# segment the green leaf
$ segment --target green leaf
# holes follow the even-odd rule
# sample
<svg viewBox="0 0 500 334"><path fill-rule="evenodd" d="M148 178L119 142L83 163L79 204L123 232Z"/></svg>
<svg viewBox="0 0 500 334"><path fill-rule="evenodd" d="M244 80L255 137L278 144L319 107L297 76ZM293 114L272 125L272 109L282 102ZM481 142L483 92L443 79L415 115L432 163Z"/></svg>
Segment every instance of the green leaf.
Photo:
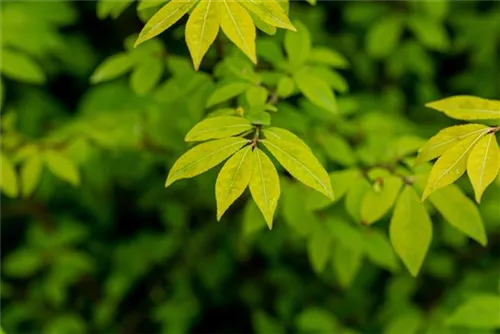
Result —
<svg viewBox="0 0 500 334"><path fill-rule="evenodd" d="M285 181L284 186L282 206L282 215L285 222L296 231L299 236L307 236L311 231L314 224L319 223L314 213L306 208L304 201L304 194L302 186L297 183L293 183L289 181Z"/></svg>
<svg viewBox="0 0 500 334"><path fill-rule="evenodd" d="M221 139L213 140L196 146L185 153L176 161L170 170L166 182L165 187L167 187L177 180L187 178L191 178L203 173L219 164L237 151L246 144L248 143L248 140L241 138L236 138L233 137Z"/></svg>
<svg viewBox="0 0 500 334"><path fill-rule="evenodd" d="M432 236L432 224L425 208L419 199L414 189L410 186L406 186L399 198L396 204L389 228L390 240L396 252L410 272L413 276L417 275L420 269L431 242Z"/></svg>
<svg viewBox="0 0 500 334"><path fill-rule="evenodd" d="M1 184L1 189L4 194L12 198L17 197L18 195L18 178L13 163L4 154L0 154Z"/></svg>
<svg viewBox="0 0 500 334"><path fill-rule="evenodd" d="M366 193L372 189L370 183L364 178L356 178L348 185L350 186L347 192L345 202L345 206L346 210L355 221L359 223L361 222L361 215L360 211L362 202Z"/></svg>
<svg viewBox="0 0 500 334"><path fill-rule="evenodd" d="M247 83L239 82L234 82L225 85L216 89L210 96L207 101L206 108L209 108L215 105L229 100L239 95L245 91L251 86Z"/></svg>
<svg viewBox="0 0 500 334"><path fill-rule="evenodd" d="M450 117L455 119L466 120L500 119L500 100L490 100L472 96L454 96L425 104L428 107L443 112Z"/></svg>
<svg viewBox="0 0 500 334"><path fill-rule="evenodd" d="M473 186L475 194L476 202L480 202L483 191L495 180L500 168L500 150L494 133L490 133L483 137L473 148L467 160L467 170L469 178Z"/></svg>
<svg viewBox="0 0 500 334"><path fill-rule="evenodd" d="M19 52L15 52L4 47L2 47L1 52L2 53L0 65L0 72L4 75L12 79L29 83L40 84L44 83L46 79L41 67L26 54Z"/></svg>
<svg viewBox="0 0 500 334"><path fill-rule="evenodd" d="M304 148L304 145L300 145L293 142L275 138L268 138L261 141L287 171L294 177L306 185L333 199L334 196L329 177L327 173L313 154L309 149Z"/></svg>
<svg viewBox="0 0 500 334"><path fill-rule="evenodd" d="M252 12L256 15L264 22L272 26L287 29L294 31L296 30L289 20L288 16L280 5L274 0L249 0L247 1L243 1L241 2L248 10Z"/></svg>
<svg viewBox="0 0 500 334"><path fill-rule="evenodd" d="M129 54L125 53L118 53L108 58L102 63L99 65L90 78L90 83L95 84L114 79L122 75L131 70L134 64L134 59Z"/></svg>
<svg viewBox="0 0 500 334"><path fill-rule="evenodd" d="M267 100L268 94L267 90L263 87L258 86L254 86L245 91L245 96L247 101L250 106L264 105L265 104Z"/></svg>
<svg viewBox="0 0 500 334"><path fill-rule="evenodd" d="M161 78L163 73L164 67L162 60L155 58L143 60L132 72L130 79L130 83L133 91L139 95L145 95L150 92L157 85Z"/></svg>
<svg viewBox="0 0 500 334"><path fill-rule="evenodd" d="M496 329L500 328L500 319L499 315L500 307L500 296L493 294L476 294L470 296L465 302L458 306L458 307L446 320L447 325L460 326L477 329Z"/></svg>
<svg viewBox="0 0 500 334"><path fill-rule="evenodd" d="M185 141L189 142L198 141L205 141L205 140L222 138L237 135L252 129L252 126L249 121L244 118L235 116L219 116L215 117L211 117L198 123L186 134Z"/></svg>
<svg viewBox="0 0 500 334"><path fill-rule="evenodd" d="M433 205L443 216L446 221L463 233L485 246L487 243L486 235L483 222L481 216L477 207L472 200L467 197L456 185L450 185L429 196L429 200Z"/></svg>
<svg viewBox="0 0 500 334"><path fill-rule="evenodd" d="M288 97L293 94L293 93L295 89L295 84L292 78L291 78L287 76L283 76L278 82L276 90L276 93L278 97L284 98Z"/></svg>
<svg viewBox="0 0 500 334"><path fill-rule="evenodd" d="M43 166L41 156L37 153L33 154L25 160L21 168L20 174L21 184L21 192L24 197L29 197L34 191L39 183Z"/></svg>
<svg viewBox="0 0 500 334"><path fill-rule="evenodd" d="M425 46L430 49L438 51L447 51L450 47L450 41L444 25L429 18L424 16L416 16L410 18L408 22L410 28L413 32L419 41Z"/></svg>
<svg viewBox="0 0 500 334"><path fill-rule="evenodd" d="M269 333L278 334L285 333L285 331L282 324L281 324L275 319L266 314L262 311L258 311L253 315L252 320L254 329L257 334L265 334Z"/></svg>
<svg viewBox="0 0 500 334"><path fill-rule="evenodd" d="M20 278L24 278L29 277L35 274L43 265L43 258L35 249L24 248L8 254L2 262L2 273L7 276Z"/></svg>
<svg viewBox="0 0 500 334"><path fill-rule="evenodd" d="M333 238L335 238L336 242L345 246L345 247L352 248L356 250L360 250L364 252L365 244L364 240L359 228L348 222L341 216L330 215L326 222L326 226L328 227Z"/></svg>
<svg viewBox="0 0 500 334"><path fill-rule="evenodd" d="M353 166L356 162L356 158L354 153L351 147L346 140L342 137L338 135L324 131L318 136L318 140L323 147L324 151L328 157L331 161L336 162L344 166Z"/></svg>
<svg viewBox="0 0 500 334"><path fill-rule="evenodd" d="M383 19L374 24L366 36L366 47L369 54L376 58L383 58L391 54L396 49L403 31L403 22L399 16L391 16Z"/></svg>
<svg viewBox="0 0 500 334"><path fill-rule="evenodd" d="M266 110L266 105L258 105L250 108L245 114L245 118L250 122L253 124L258 125L270 125L271 121L271 117L267 111Z"/></svg>
<svg viewBox="0 0 500 334"><path fill-rule="evenodd" d="M416 334L421 332L418 329L422 322L422 315L418 311L411 309L401 311L390 321L385 330L383 334L399 334L403 333L408 334Z"/></svg>
<svg viewBox="0 0 500 334"><path fill-rule="evenodd" d="M297 29L296 32L291 31L287 31L285 35L284 45L288 58L290 64L293 69L297 69L305 63L309 56L311 49L311 38L307 27L300 22L295 20L294 24Z"/></svg>
<svg viewBox="0 0 500 334"><path fill-rule="evenodd" d="M329 175L334 192L335 196L335 200L341 199L348 191L352 187L355 180L361 177L360 171L356 169L348 169L346 170L331 172Z"/></svg>
<svg viewBox="0 0 500 334"><path fill-rule="evenodd" d="M135 43L135 47L147 40L151 39L166 30L174 24L187 13L196 2L191 0L171 0L148 20L140 33L136 42Z"/></svg>
<svg viewBox="0 0 500 334"><path fill-rule="evenodd" d="M333 257L333 267L335 271L339 281L342 287L347 288L351 283L356 276L361 266L363 258L363 251L359 249L348 247L342 244L337 244L335 247Z"/></svg>
<svg viewBox="0 0 500 334"><path fill-rule="evenodd" d="M255 148L253 151L253 160L254 166L249 186L251 194L264 217L269 228L272 229L274 212L275 212L280 194L280 188L279 177L275 167L269 157L259 149Z"/></svg>
<svg viewBox="0 0 500 334"><path fill-rule="evenodd" d="M301 146L305 149L310 150L309 146L296 135L290 131L287 130L282 128L274 127L268 127L263 130L263 133L266 138L272 139L276 139L290 142Z"/></svg>
<svg viewBox="0 0 500 334"><path fill-rule="evenodd" d="M333 113L337 113L338 111L336 100L332 90L330 88L326 82L315 76L310 73L307 68L301 70L294 73L294 80L298 88L302 93L310 102L319 107L329 111Z"/></svg>
<svg viewBox="0 0 500 334"><path fill-rule="evenodd" d="M269 35L275 35L277 31L277 28L263 21L254 13L250 11L250 14L252 18L257 29L258 29L264 32ZM245 5L245 3L242 4Z"/></svg>
<svg viewBox="0 0 500 334"><path fill-rule="evenodd" d="M248 236L257 232L266 226L266 222L264 218L260 212L258 207L254 201L250 200L246 202L245 207L243 211L242 225L243 231L243 235Z"/></svg>
<svg viewBox="0 0 500 334"><path fill-rule="evenodd" d="M217 219L219 220L225 212L236 199L239 198L248 185L251 177L254 164L253 160L252 147L249 145L236 153L225 163L217 178L216 185Z"/></svg>
<svg viewBox="0 0 500 334"><path fill-rule="evenodd" d="M209 0L207 1L201 1L191 13L187 22L185 33L186 41L195 69L198 70L204 56L217 37L220 23L220 10L218 0Z"/></svg>
<svg viewBox="0 0 500 334"><path fill-rule="evenodd" d="M435 158L440 156L458 142L465 139L470 136L474 136L484 132L485 134L489 129L487 126L479 124L467 124L463 125L449 127L442 130L436 135L429 139L423 147L419 149L419 153L415 163L418 164Z"/></svg>
<svg viewBox="0 0 500 334"><path fill-rule="evenodd" d="M370 225L379 220L387 213L394 204L396 200L403 183L399 177L388 177L386 178L380 178L381 182L380 189L377 190L373 187L365 194L361 203L361 219L364 224Z"/></svg>
<svg viewBox="0 0 500 334"><path fill-rule="evenodd" d="M308 58L308 62L324 65L330 66L336 68L347 68L349 64L346 58L342 55L336 51L328 48L320 47L316 47L311 50Z"/></svg>
<svg viewBox="0 0 500 334"><path fill-rule="evenodd" d="M295 321L297 327L300 331L300 333L335 333L335 331L338 326L338 321L332 313L327 310L315 307L311 307L307 308L299 314Z"/></svg>
<svg viewBox="0 0 500 334"><path fill-rule="evenodd" d="M250 15L244 7L234 0L222 0L220 3L220 8L221 21L220 26L225 35L242 51L248 56L253 63L257 63L255 47L256 28Z"/></svg>
<svg viewBox="0 0 500 334"><path fill-rule="evenodd" d="M332 239L330 234L322 224L315 224L312 233L309 237L308 242L308 246L307 248L309 259L314 270L318 274L323 272L326 267L331 254Z"/></svg>
<svg viewBox="0 0 500 334"><path fill-rule="evenodd" d="M74 186L78 186L80 183L80 175L77 167L74 162L70 160L63 154L57 151L53 150L49 150L44 152L43 158L48 168L54 175L63 180L69 183Z"/></svg>
<svg viewBox="0 0 500 334"><path fill-rule="evenodd" d="M386 234L381 231L374 229L370 229L365 233L364 238L365 254L370 260L370 261L379 266L390 271L395 272L399 269L399 264L396 255Z"/></svg>
<svg viewBox="0 0 500 334"><path fill-rule="evenodd" d="M478 132L480 133L467 137L469 138L464 139L448 150L439 158L431 170L427 184L421 200L425 200L431 193L452 183L458 179L466 170L467 164L467 160L472 149L479 141L484 136L486 132Z"/></svg>

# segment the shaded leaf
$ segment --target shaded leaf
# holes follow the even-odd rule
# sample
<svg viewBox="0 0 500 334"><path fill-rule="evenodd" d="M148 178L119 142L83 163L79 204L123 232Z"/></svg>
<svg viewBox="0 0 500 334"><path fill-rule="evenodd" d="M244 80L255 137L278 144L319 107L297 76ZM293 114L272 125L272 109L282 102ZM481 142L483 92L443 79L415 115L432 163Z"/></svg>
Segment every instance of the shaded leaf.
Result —
<svg viewBox="0 0 500 334"><path fill-rule="evenodd" d="M392 16L381 20L374 24L366 36L366 47L369 54L377 58L382 58L388 56L395 50L403 31L403 22L399 16Z"/></svg>
<svg viewBox="0 0 500 334"><path fill-rule="evenodd" d="M198 123L186 134L185 141L189 142L198 141L203 141L211 139L215 139L233 136L252 129L252 126L249 121L244 118L235 116L218 116L208 118Z"/></svg>
<svg viewBox="0 0 500 334"><path fill-rule="evenodd" d="M450 45L450 41L444 25L441 23L424 16L416 16L409 19L408 23L409 27L413 32L419 41L425 46L430 49L438 51L445 51L449 49Z"/></svg>
<svg viewBox="0 0 500 334"><path fill-rule="evenodd" d="M161 78L163 73L164 67L162 60L154 58L142 61L132 72L130 79L131 87L134 92L139 95L144 95L150 92L157 85Z"/></svg>
<svg viewBox="0 0 500 334"><path fill-rule="evenodd" d="M342 55L336 51L328 48L320 47L314 47L311 51L307 60L312 63L316 63L325 65L337 68L347 68L349 64L346 58Z"/></svg>
<svg viewBox="0 0 500 334"><path fill-rule="evenodd" d="M476 294L470 296L465 302L458 306L458 308L450 315L446 321L447 325L461 326L478 329L496 329L500 328L500 296L493 294Z"/></svg>
<svg viewBox="0 0 500 334"><path fill-rule="evenodd" d="M481 139L478 142L473 148L467 160L467 172L474 189L476 201L479 203L484 190L493 182L499 171L500 165L500 150L494 133L489 133Z"/></svg>
<svg viewBox="0 0 500 334"><path fill-rule="evenodd" d="M319 78L313 75L306 69L302 69L294 74L294 80L298 88L307 99L312 103L317 106L327 110L333 113L337 113L338 111L336 100L334 95L328 84Z"/></svg>
<svg viewBox="0 0 500 334"><path fill-rule="evenodd" d="M248 140L241 138L232 138L219 139L200 144L191 149L182 155L174 164L170 170L166 182L165 187L167 187L177 180L194 177L214 167L233 154L246 144L248 143Z"/></svg>
<svg viewBox="0 0 500 334"><path fill-rule="evenodd" d="M94 84L105 81L111 80L116 78L122 75L131 70L134 64L134 60L133 57L126 53L118 53L108 58L96 68L89 81Z"/></svg>
<svg viewBox="0 0 500 334"><path fill-rule="evenodd" d="M364 237L365 251L366 256L370 259L370 261L379 266L390 271L395 272L399 269L399 264L396 255L386 234L381 231L373 229L367 231Z"/></svg>
<svg viewBox="0 0 500 334"><path fill-rule="evenodd" d="M69 183L74 186L78 186L80 183L80 175L77 167L74 162L70 160L63 154L57 151L52 150L44 151L44 160L48 168L54 175L63 180Z"/></svg>
<svg viewBox="0 0 500 334"><path fill-rule="evenodd" d="M355 178L352 183L349 184L349 188L347 192L345 202L345 206L346 210L349 214L356 222L361 223L361 205L364 198L365 194L371 190L371 186L369 182L364 178Z"/></svg>
<svg viewBox="0 0 500 334"><path fill-rule="evenodd" d="M10 197L17 197L19 191L18 188L18 178L13 164L10 159L5 156L4 154L0 154L1 184L1 189L4 194Z"/></svg>
<svg viewBox="0 0 500 334"><path fill-rule="evenodd" d="M39 154L35 153L25 160L21 168L20 174L21 184L21 192L24 197L27 197L31 195L39 184L40 179L43 166L41 157Z"/></svg>
<svg viewBox="0 0 500 334"><path fill-rule="evenodd" d="M297 69L306 62L310 52L311 48L311 38L307 27L300 22L295 20L294 24L297 29L296 33L292 31L287 31L285 35L284 45L290 64L292 68Z"/></svg>
<svg viewBox="0 0 500 334"><path fill-rule="evenodd" d="M207 101L206 108L209 108L215 105L229 100L232 98L237 96L242 93L250 87L252 87L248 83L234 82L235 83L230 83L221 87L217 88L210 96Z"/></svg>
<svg viewBox="0 0 500 334"><path fill-rule="evenodd" d="M329 175L334 192L335 196L335 200L341 199L348 191L352 187L355 180L361 177L360 171L356 169L348 169L346 170L331 172Z"/></svg>
<svg viewBox="0 0 500 334"><path fill-rule="evenodd" d="M295 321L297 328L299 328L300 332L329 333L334 333L336 328L338 327L338 321L332 313L324 309L313 307L309 307L311 308L307 308L299 314Z"/></svg>
<svg viewBox="0 0 500 334"><path fill-rule="evenodd" d="M320 273L324 271L331 255L331 246L332 240L331 236L322 224L315 224L312 233L309 237L308 241L307 248L309 259L313 268L316 273Z"/></svg>
<svg viewBox="0 0 500 334"><path fill-rule="evenodd" d="M369 225L381 219L390 209L394 204L396 200L403 183L399 177L388 177L386 178L382 178L382 183L378 191L372 187L364 196L360 208L362 222Z"/></svg>
<svg viewBox="0 0 500 334"><path fill-rule="evenodd" d="M19 52L15 52L6 48L2 47L1 53L2 53L0 64L0 72L4 75L12 79L29 83L40 84L44 83L46 79L42 68L26 54Z"/></svg>
<svg viewBox="0 0 500 334"><path fill-rule="evenodd" d="M264 22L270 25L281 28L288 29L294 31L296 30L289 20L287 15L281 6L274 0L249 0L240 2L250 11L254 13Z"/></svg>
<svg viewBox="0 0 500 334"><path fill-rule="evenodd" d="M335 271L339 281L342 287L347 288L355 278L361 266L363 258L363 251L359 249L348 247L342 244L337 244L335 247L333 257L333 267Z"/></svg>
<svg viewBox="0 0 500 334"><path fill-rule="evenodd" d="M463 120L497 119L500 118L500 100L490 100L472 96L454 96L425 104L428 107L443 112L447 115L452 118Z"/></svg>

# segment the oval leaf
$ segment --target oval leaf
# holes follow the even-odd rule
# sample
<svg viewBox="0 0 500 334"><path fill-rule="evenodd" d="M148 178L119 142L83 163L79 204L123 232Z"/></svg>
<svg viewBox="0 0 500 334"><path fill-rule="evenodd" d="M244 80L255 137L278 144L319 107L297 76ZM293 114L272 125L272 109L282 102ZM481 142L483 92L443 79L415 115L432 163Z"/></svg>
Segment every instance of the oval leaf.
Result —
<svg viewBox="0 0 500 334"><path fill-rule="evenodd" d="M467 160L467 172L474 189L476 201L479 203L484 190L491 184L499 172L500 164L500 152L496 138L494 133L490 133L482 138L473 148Z"/></svg>
<svg viewBox="0 0 500 334"><path fill-rule="evenodd" d="M204 120L196 124L187 134L184 140L188 142L197 141L203 141L211 139L215 139L233 136L252 129L252 126L249 121L244 118L235 116L220 116L216 117L212 117Z"/></svg>
<svg viewBox="0 0 500 334"><path fill-rule="evenodd" d="M129 54L123 53L118 53L108 58L102 63L99 65L90 78L90 83L94 84L105 81L114 79L124 74L130 70L134 64L134 59Z"/></svg>
<svg viewBox="0 0 500 334"><path fill-rule="evenodd" d="M4 75L15 80L37 84L45 83L45 75L40 66L28 56L19 52L14 52L2 46L2 55L0 65L0 72Z"/></svg>
<svg viewBox="0 0 500 334"><path fill-rule="evenodd" d="M273 223L273 218L280 194L279 176L274 165L268 156L258 148L255 148L253 152L253 160L254 166L249 186L252 196L263 215L269 228L272 229Z"/></svg>
<svg viewBox="0 0 500 334"><path fill-rule="evenodd" d="M371 225L373 223L379 220L388 212L395 202L403 184L401 179L398 177L390 177L382 179L382 183L380 191L376 191L373 188L364 195L361 205L361 217L363 224Z"/></svg>
<svg viewBox="0 0 500 334"><path fill-rule="evenodd" d="M303 146L305 149L310 150L309 146L296 135L293 133L285 129L281 128L274 127L264 128L263 133L266 138L273 138L285 141L291 142L297 145Z"/></svg>
<svg viewBox="0 0 500 334"><path fill-rule="evenodd" d="M297 69L306 62L309 56L312 44L310 34L306 26L304 26L300 21L295 21L295 25L297 28L297 32L287 31L286 33L284 42L285 50L287 54L289 62L293 69Z"/></svg>
<svg viewBox="0 0 500 334"><path fill-rule="evenodd" d="M414 277L418 274L430 244L432 236L432 224L425 208L419 199L414 189L410 186L406 186L399 198L396 204L393 216L390 222L390 226L389 230L391 242L396 252L410 272Z"/></svg>
<svg viewBox="0 0 500 334"><path fill-rule="evenodd" d="M73 161L69 160L66 156L59 152L52 150L44 152L44 159L46 164L48 168L54 175L63 180L71 184L71 185L76 186L80 184L80 175L76 165Z"/></svg>
<svg viewBox="0 0 500 334"><path fill-rule="evenodd" d="M306 185L333 199L333 192L328 174L310 150L306 149L303 145L299 145L295 143L275 138L269 138L261 141L287 171L294 177Z"/></svg>
<svg viewBox="0 0 500 334"><path fill-rule="evenodd" d="M449 127L442 130L437 134L428 140L424 146L419 149L418 156L415 162L417 164L434 159L434 158L438 157L452 147L458 142L470 136L477 135L484 131L488 131L488 127L480 124L468 124Z"/></svg>
<svg viewBox="0 0 500 334"><path fill-rule="evenodd" d="M221 27L225 35L241 50L248 56L253 63L257 63L256 54L255 42L256 34L256 28L250 15L245 8L233 0L222 0L220 4L221 20Z"/></svg>
<svg viewBox="0 0 500 334"><path fill-rule="evenodd" d="M248 185L252 175L253 161L252 149L250 145L235 153L227 162L226 162L218 175L216 183L217 220L219 220L232 203L240 196Z"/></svg>
<svg viewBox="0 0 500 334"><path fill-rule="evenodd" d="M466 170L468 157L472 149L487 132L483 131L469 137L461 141L443 154L437 161L431 170L427 184L421 200L425 200L431 193L452 183L458 179Z"/></svg>
<svg viewBox="0 0 500 334"><path fill-rule="evenodd" d="M5 155L1 154L0 156L1 182L0 187L3 193L8 196L12 198L17 197L18 193L18 180L14 165L12 163Z"/></svg>
<svg viewBox="0 0 500 334"><path fill-rule="evenodd" d="M40 155L35 153L28 158L23 164L20 172L21 184L21 191L23 196L27 197L33 193L39 183L43 165Z"/></svg>
<svg viewBox="0 0 500 334"><path fill-rule="evenodd" d="M332 240L331 235L327 229L321 224L315 224L315 227L308 241L308 253L309 259L313 268L316 273L320 273L324 271L330 258L331 254L331 250Z"/></svg>
<svg viewBox="0 0 500 334"><path fill-rule="evenodd" d="M209 108L215 105L229 100L234 97L235 97L242 93L250 87L252 87L248 83L238 82L233 82L218 88L211 94L207 101L206 108Z"/></svg>
<svg viewBox="0 0 500 334"><path fill-rule="evenodd" d="M187 13L196 2L191 0L171 0L154 15L151 18L145 25L140 33L136 42L134 47L136 47L143 42L156 36L170 27L174 24Z"/></svg>
<svg viewBox="0 0 500 334"><path fill-rule="evenodd" d="M342 287L347 288L355 278L361 266L363 258L363 250L354 248L346 246L342 244L337 244L334 249L334 252L332 260L333 267L337 275L339 281Z"/></svg>
<svg viewBox="0 0 500 334"><path fill-rule="evenodd" d="M177 180L194 177L214 167L233 154L246 144L248 140L241 138L224 138L203 143L191 149L185 153L175 162L168 175L165 186L167 187Z"/></svg>
<svg viewBox="0 0 500 334"><path fill-rule="evenodd" d="M426 107L432 108L441 112L443 112L447 115L452 118L463 120L497 119L500 118L500 100L490 100L472 96L455 96L428 103L427 102Z"/></svg>
<svg viewBox="0 0 500 334"><path fill-rule="evenodd" d="M219 30L220 19L219 10L219 3L215 0L208 0L206 1L201 1L198 6L194 9L190 15L186 25L186 29L185 33L186 41L195 69L198 70L201 62L208 49L215 40Z"/></svg>
<svg viewBox="0 0 500 334"><path fill-rule="evenodd" d="M164 67L163 62L159 59L153 58L141 62L134 70L130 78L131 87L134 92L139 95L144 95L150 92L157 84L160 80L162 76Z"/></svg>
<svg viewBox="0 0 500 334"><path fill-rule="evenodd" d="M294 74L294 79L296 84L298 88L302 93L310 102L319 107L327 110L333 113L337 113L337 105L336 101L335 96L330 88L328 84L319 78L311 74L307 69L304 69L299 71Z"/></svg>

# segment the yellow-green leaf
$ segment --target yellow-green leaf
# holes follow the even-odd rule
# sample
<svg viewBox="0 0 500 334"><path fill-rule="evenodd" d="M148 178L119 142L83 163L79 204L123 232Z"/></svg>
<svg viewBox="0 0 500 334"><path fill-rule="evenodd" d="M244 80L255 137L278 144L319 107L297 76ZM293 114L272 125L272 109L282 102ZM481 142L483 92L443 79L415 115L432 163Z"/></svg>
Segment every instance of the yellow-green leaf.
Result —
<svg viewBox="0 0 500 334"><path fill-rule="evenodd" d="M3 46L1 51L2 55L0 62L0 72L4 75L15 80L37 84L41 84L45 82L45 75L42 69L32 58L25 54L20 52L15 52L4 47Z"/></svg>
<svg viewBox="0 0 500 334"><path fill-rule="evenodd" d="M279 139L285 141L291 142L297 145L303 146L305 149L310 150L309 146L296 135L293 133L285 129L281 128L274 127L264 128L263 133L266 138L272 138Z"/></svg>
<svg viewBox="0 0 500 334"><path fill-rule="evenodd" d="M330 88L328 84L318 77L311 74L307 68L297 71L294 75L294 80L298 88L302 93L310 102L319 107L327 110L333 113L337 113L337 105L334 93Z"/></svg>
<svg viewBox="0 0 500 334"><path fill-rule="evenodd" d="M474 188L476 201L479 203L484 190L492 183L499 171L500 165L500 150L494 133L490 133L485 136L475 145L470 154L467 161L467 170L469 178Z"/></svg>
<svg viewBox="0 0 500 334"><path fill-rule="evenodd" d="M11 198L17 197L18 193L18 180L14 165L5 155L1 154L0 157L1 180L0 187L3 193Z"/></svg>
<svg viewBox="0 0 500 334"><path fill-rule="evenodd" d="M172 0L161 8L145 25L140 33L138 38L135 43L135 47L143 42L156 36L170 27L186 14L197 1L192 0Z"/></svg>
<svg viewBox="0 0 500 334"><path fill-rule="evenodd" d="M316 190L332 199L334 198L333 192L328 174L310 150L305 148L304 145L299 145L294 142L287 141L275 138L268 138L261 141L287 171L294 177L306 185Z"/></svg>
<svg viewBox="0 0 500 334"><path fill-rule="evenodd" d="M223 32L233 43L249 57L252 62L257 63L255 47L256 28L250 15L244 7L243 7L237 2L233 0L222 0L220 4L221 24L220 24Z"/></svg>
<svg viewBox="0 0 500 334"><path fill-rule="evenodd" d="M263 215L269 228L272 229L273 223L273 218L280 195L280 190L279 177L275 167L269 157L259 149L255 148L253 152L253 161L254 165L249 185L250 191L256 203Z"/></svg>
<svg viewBox="0 0 500 334"><path fill-rule="evenodd" d="M457 119L464 120L495 119L500 119L500 100L490 100L472 96L454 96L433 102L431 102L426 104L427 107L443 112L450 117Z"/></svg>
<svg viewBox="0 0 500 334"><path fill-rule="evenodd" d="M217 117L212 117L204 120L196 124L187 134L185 138L186 142L199 141L205 141L205 140L222 138L237 135L253 128L249 121L244 118L235 116L219 116Z"/></svg>
<svg viewBox="0 0 500 334"><path fill-rule="evenodd" d="M260 19L266 23L276 27L287 29L294 31L296 30L290 21L287 15L281 6L274 0L249 0L240 2L250 11L257 15Z"/></svg>
<svg viewBox="0 0 500 334"><path fill-rule="evenodd" d="M105 81L114 79L122 75L131 70L134 64L134 60L133 57L126 53L118 53L108 58L96 68L90 79L90 83L94 84Z"/></svg>
<svg viewBox="0 0 500 334"><path fill-rule="evenodd" d="M195 69L198 70L201 62L208 49L215 40L219 30L220 19L219 10L219 4L218 0L208 0L200 2L190 15L186 25L186 29L185 33L186 41Z"/></svg>
<svg viewBox="0 0 500 334"><path fill-rule="evenodd" d="M398 177L388 177L381 179L383 183L382 183L378 192L373 187L365 194L361 203L361 218L363 223L369 225L381 219L389 210L392 207L396 200L402 185L402 180Z"/></svg>
<svg viewBox="0 0 500 334"><path fill-rule="evenodd" d="M467 124L465 125L461 125L449 127L442 130L437 134L428 140L424 146L419 149L418 157L415 162L417 164L434 159L434 158L438 157L452 147L458 142L470 136L473 136L488 131L488 127L480 124Z"/></svg>
<svg viewBox="0 0 500 334"><path fill-rule="evenodd" d="M160 80L162 76L164 68L163 60L154 58L143 61L134 69L130 78L130 84L132 89L136 94L140 95L144 95L150 92L157 84Z"/></svg>
<svg viewBox="0 0 500 334"><path fill-rule="evenodd" d="M456 308L453 312L446 320L446 324L449 326L454 326L464 328L468 328L470 332L495 332L495 329L500 328L500 319L499 315L500 309L500 297L498 294L488 293L478 293L469 295L467 299Z"/></svg>
<svg viewBox="0 0 500 334"><path fill-rule="evenodd" d="M245 91L251 86L247 83L241 82L231 82L233 83L226 84L222 86L217 88L209 97L205 108L209 108L215 105L229 100L239 95Z"/></svg>
<svg viewBox="0 0 500 334"><path fill-rule="evenodd" d="M297 69L304 64L309 56L311 48L311 39L310 34L306 26L298 21L294 21L295 25L297 28L296 32L291 31L287 31L285 35L284 45L288 58L290 64L293 69Z"/></svg>
<svg viewBox="0 0 500 334"><path fill-rule="evenodd" d="M70 160L63 154L57 151L50 150L45 152L44 153L44 160L48 168L54 175L63 180L69 183L74 186L80 185L80 175L77 167L74 162Z"/></svg>
<svg viewBox="0 0 500 334"><path fill-rule="evenodd" d="M399 198L396 204L390 224L389 232L391 242L396 252L410 272L414 277L418 274L429 247L432 237L432 224L424 206L419 199L414 189L410 186L406 186Z"/></svg>
<svg viewBox="0 0 500 334"><path fill-rule="evenodd" d="M230 138L219 139L200 144L191 149L185 153L175 162L168 175L165 186L167 187L177 180L194 177L214 167L236 152L248 142L248 140L241 138L236 138L232 137Z"/></svg>
<svg viewBox="0 0 500 334"><path fill-rule="evenodd" d="M447 222L460 231L475 240L484 246L487 244L487 239L482 218L478 209L474 202L463 193L457 185L450 185L429 196L429 200L432 204L441 214Z"/></svg>
<svg viewBox="0 0 500 334"><path fill-rule="evenodd" d="M21 192L24 197L27 197L33 193L39 183L43 165L41 157L39 154L35 153L25 160L21 168L20 174L21 182Z"/></svg>
<svg viewBox="0 0 500 334"><path fill-rule="evenodd" d="M430 173L427 184L421 200L425 200L431 193L452 183L458 179L466 171L467 163L467 159L472 149L479 141L486 132L480 132L465 139L464 139L448 150L437 160Z"/></svg>
<svg viewBox="0 0 500 334"><path fill-rule="evenodd" d="M216 183L217 218L219 220L232 203L240 196L248 185L252 176L253 160L252 147L249 145L236 153L225 163L218 175Z"/></svg>

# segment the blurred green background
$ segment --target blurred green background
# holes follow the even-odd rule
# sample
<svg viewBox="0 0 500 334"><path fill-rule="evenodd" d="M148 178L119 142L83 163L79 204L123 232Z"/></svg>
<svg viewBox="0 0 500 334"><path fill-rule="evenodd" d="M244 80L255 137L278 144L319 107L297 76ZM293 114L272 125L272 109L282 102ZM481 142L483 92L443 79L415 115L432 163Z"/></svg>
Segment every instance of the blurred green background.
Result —
<svg viewBox="0 0 500 334"><path fill-rule="evenodd" d="M141 19L152 13L137 13L136 6L122 1L107 13L105 6L92 1L42 2L1 1L2 94L2 154L22 156L46 147L65 154L78 169L80 175L43 169L33 195L14 198L1 194L1 327L8 333L358 333L499 333L500 181L489 187L479 207L487 229L489 242L485 248L449 227L438 214L433 214L434 236L420 276L413 279L392 252L386 234L388 219L368 228L354 222L342 201L315 212L305 199L313 195L302 186L283 176L283 189L273 230L269 231L248 193L236 202L221 221L216 223L214 187L217 170L163 189L167 170L189 146L182 140L189 128L203 117L206 100L216 85L211 71L218 56L213 46L199 73L194 72L183 40L183 23L164 33L142 56L161 60L162 68L151 92L139 93L129 83L128 75L106 83L93 85L88 81L96 67L106 58L123 51L143 25ZM376 165L383 154L400 139L420 143L454 121L422 106L427 102L452 95L466 94L498 99L500 91L500 3L494 1L402 2L319 1L315 7L301 1L291 3L291 19L300 19L310 31L314 45L329 47L344 55L350 65L338 71L337 88L341 118L327 119L301 98L281 105L273 123L290 129L306 140L330 172L357 166ZM332 221L332 254L324 271L311 266L309 227L315 219ZM15 71L25 59L37 66L28 73ZM325 144L317 130L339 134ZM225 43L224 52L239 53ZM470 195L468 181L459 184ZM282 31L268 38L282 40ZM265 61L259 61L258 69L266 70Z"/></svg>

